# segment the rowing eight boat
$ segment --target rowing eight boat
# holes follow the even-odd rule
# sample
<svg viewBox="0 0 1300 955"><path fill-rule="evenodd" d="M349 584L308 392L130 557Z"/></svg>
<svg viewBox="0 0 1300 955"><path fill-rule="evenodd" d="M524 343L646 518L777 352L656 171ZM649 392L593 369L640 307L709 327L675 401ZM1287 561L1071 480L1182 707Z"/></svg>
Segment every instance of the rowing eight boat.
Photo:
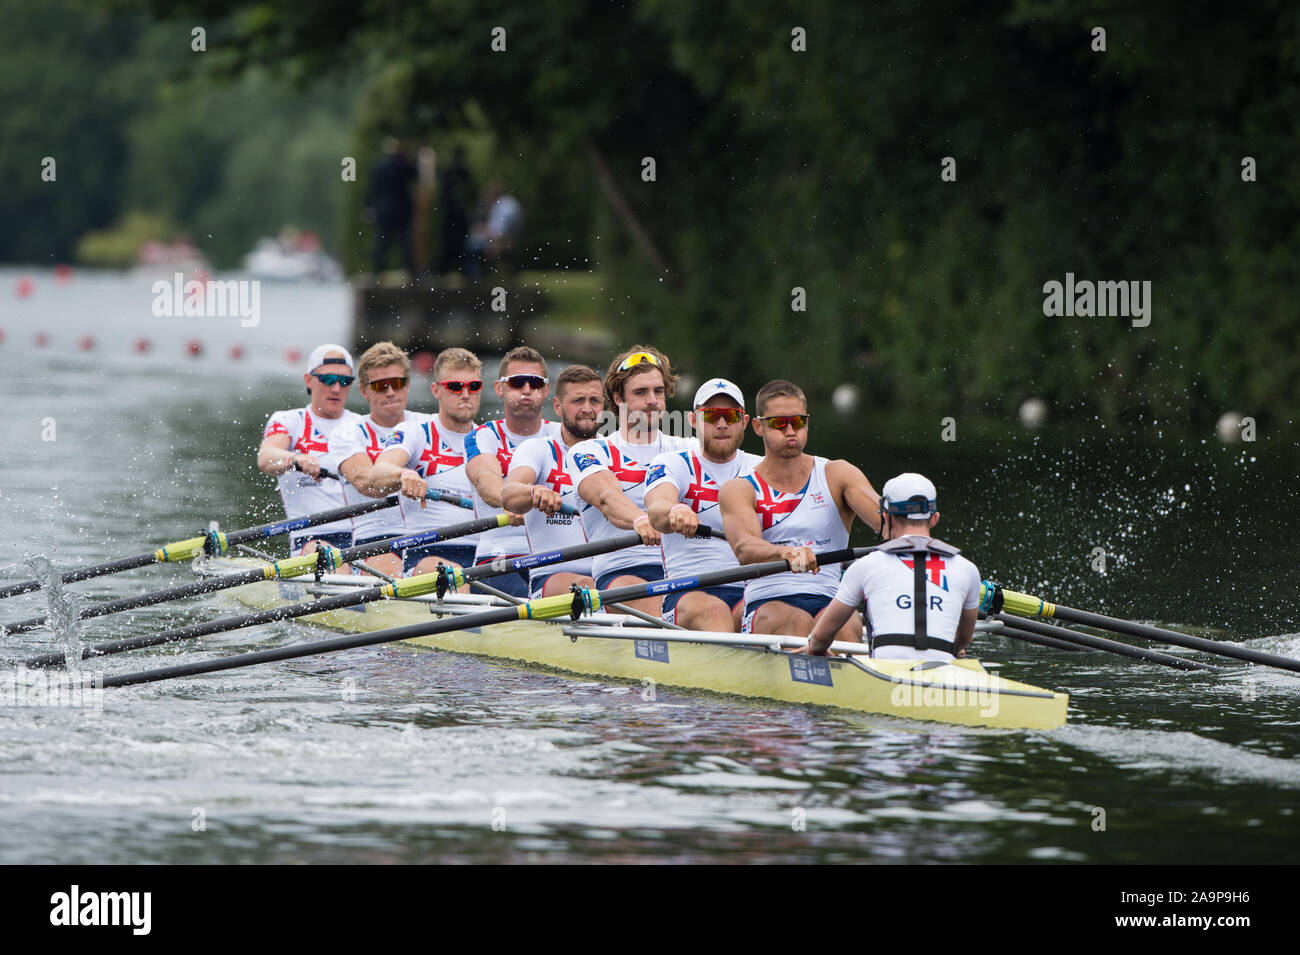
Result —
<svg viewBox="0 0 1300 955"><path fill-rule="evenodd" d="M834 649L857 654L830 658L787 654L779 647L800 645L801 640L764 635L709 634L660 628L624 615L599 613L574 623L523 620L405 640L410 644L549 667L574 673L800 704L823 705L910 718L986 727L1048 729L1065 725L1068 696L992 675L976 660L933 661L874 659L861 655L862 647L837 643ZM449 595L441 601L433 597L381 601L299 618L333 630L360 633L430 621L431 617L472 613L501 603L478 595ZM374 584L367 577L326 575L319 581L265 581L236 588L230 593L249 608L268 609ZM257 566L256 560L217 557L198 564L200 574L222 574Z"/></svg>

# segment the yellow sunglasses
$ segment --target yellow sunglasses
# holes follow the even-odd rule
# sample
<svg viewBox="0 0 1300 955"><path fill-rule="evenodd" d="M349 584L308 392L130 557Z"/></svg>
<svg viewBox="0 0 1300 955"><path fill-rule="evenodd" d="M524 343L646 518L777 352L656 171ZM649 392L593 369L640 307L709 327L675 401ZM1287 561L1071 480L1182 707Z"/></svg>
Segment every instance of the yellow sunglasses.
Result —
<svg viewBox="0 0 1300 955"><path fill-rule="evenodd" d="M643 351L634 353L626 358L619 366L619 371L624 371L643 363L648 363L654 366L658 367L662 364L653 354Z"/></svg>

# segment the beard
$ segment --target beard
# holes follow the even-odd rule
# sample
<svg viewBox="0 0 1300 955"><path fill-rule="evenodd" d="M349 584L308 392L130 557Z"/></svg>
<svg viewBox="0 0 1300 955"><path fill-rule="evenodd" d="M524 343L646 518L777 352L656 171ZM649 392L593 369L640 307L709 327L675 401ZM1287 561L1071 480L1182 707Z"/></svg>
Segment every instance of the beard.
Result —
<svg viewBox="0 0 1300 955"><path fill-rule="evenodd" d="M744 431L738 431L735 435L726 439L709 438L701 440L701 447L705 456L711 460L719 462L727 461L732 458L742 442L744 437Z"/></svg>
<svg viewBox="0 0 1300 955"><path fill-rule="evenodd" d="M562 416L562 427L580 441L587 440L595 437L598 433L601 421L600 415L589 418L571 420Z"/></svg>
<svg viewBox="0 0 1300 955"><path fill-rule="evenodd" d="M458 425L471 424L474 420L476 412L472 409L467 409L463 411L458 410L449 404L443 413L452 422Z"/></svg>

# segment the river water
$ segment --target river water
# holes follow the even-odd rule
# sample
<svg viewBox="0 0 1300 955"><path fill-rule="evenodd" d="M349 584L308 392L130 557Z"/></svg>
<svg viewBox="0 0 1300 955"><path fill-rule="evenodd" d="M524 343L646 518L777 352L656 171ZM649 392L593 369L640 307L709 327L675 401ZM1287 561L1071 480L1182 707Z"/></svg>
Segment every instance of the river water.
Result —
<svg viewBox="0 0 1300 955"><path fill-rule="evenodd" d="M0 863L493 861L890 862L1291 862L1300 837L1300 683L1293 675L1227 662L1220 673L1185 673L1099 653L1067 653L986 637L978 650L1011 677L1071 694L1070 725L1050 733L977 730L661 689L650 702L634 687L425 650L376 648L106 692L102 708L0 707ZM256 473L252 459L267 415L301 402L300 369L284 353L347 336L347 289L262 286L260 320L155 317L150 277L77 274L64 284L36 271L30 297L13 294L20 273L0 270L0 392L8 409L0 469L0 575L25 578L35 554L69 567L195 534L212 518L233 529L279 516L273 483ZM925 470L941 488L943 537L964 548L986 577L1069 604L1209 635L1299 657L1294 437L1262 431L1257 441L1228 447L1174 419L1123 431L1076 424L1025 435L1009 423L957 421L957 441L942 441L940 422L897 422L864 409L852 420L814 408L813 451L855 460L878 486L897 470ZM83 623L82 639L97 641L231 613L229 597L213 596ZM104 664L107 673L302 639L304 626L285 622L179 650L142 652ZM187 579L184 567L143 569L72 586L92 599L138 592ZM2 638L3 669L58 643L47 630ZM43 595L7 599L0 620L45 612Z"/></svg>

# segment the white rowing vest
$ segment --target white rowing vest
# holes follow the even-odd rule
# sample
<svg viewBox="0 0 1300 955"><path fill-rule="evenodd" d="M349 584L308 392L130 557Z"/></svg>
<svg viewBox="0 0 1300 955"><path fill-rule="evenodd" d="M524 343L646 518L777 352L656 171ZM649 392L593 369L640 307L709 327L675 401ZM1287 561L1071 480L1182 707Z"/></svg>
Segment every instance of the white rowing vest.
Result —
<svg viewBox="0 0 1300 955"><path fill-rule="evenodd" d="M406 466L416 471L432 488L453 492L472 499L473 488L467 477L464 446L468 433L454 432L441 425L436 415L427 418L417 426L414 422L405 422L381 441L381 453L400 447L407 456ZM413 533L455 525L475 520L473 510L443 501L428 501L422 511L418 505L406 511L408 532ZM479 538L476 534L454 538L447 543L474 546ZM403 505L410 503L411 499L403 497Z"/></svg>
<svg viewBox="0 0 1300 955"><path fill-rule="evenodd" d="M341 475L339 464L360 453L365 453L372 466L383 450L383 441L399 428L421 424L427 416L406 409L403 422L394 428L386 428L378 425L368 416L360 417L345 427L337 428L331 435L326 459L330 468ZM412 511L419 512L419 502L399 495L399 505L354 517L354 541L359 542L369 539L407 534ZM372 500L348 483L344 489L350 503Z"/></svg>
<svg viewBox="0 0 1300 955"><path fill-rule="evenodd" d="M712 538L688 537L673 533L664 533L662 546L667 577L679 577L737 567L739 563L725 538L719 501L720 487L729 480L749 474L763 460L760 456L738 450L729 462L714 463L695 451L685 450L656 456L646 474L645 489L647 493L660 485L669 485L676 489L679 502L691 507L702 524L713 531Z"/></svg>
<svg viewBox="0 0 1300 955"><path fill-rule="evenodd" d="M569 470L578 486L592 474L607 470L617 479L623 494L638 508L644 510L645 478L649 464L658 454L680 450L697 450L697 439L673 436L659 432L650 444L633 444L627 441L619 431L607 437L599 437L579 442L569 449ZM641 566L663 563L662 547L658 545L638 545L598 556L593 559L594 576L598 579L604 575ZM583 523L590 541L598 541L629 533L612 525L598 508L582 501L580 505Z"/></svg>
<svg viewBox="0 0 1300 955"><path fill-rule="evenodd" d="M865 601L867 608L866 623L873 642L873 656L881 658L947 660L953 659L950 650L935 648L917 650L914 645L875 646L874 639L881 635L910 636L916 633L916 580L914 555L917 549L927 549L925 568L926 580L925 630L927 638L950 644L954 642L962 611L979 605L981 583L978 568L953 547L924 537L906 536L890 542L851 565L845 573L835 599L855 608Z"/></svg>
<svg viewBox="0 0 1300 955"><path fill-rule="evenodd" d="M314 415L309 407L275 412L264 429L263 439L277 435L288 436L291 452L313 455L323 464L331 434L361 419L355 412L345 410L339 418L329 419ZM295 518L355 503L358 497L355 493L349 499L341 482L326 477L318 481L299 471L292 469L276 478L287 518ZM316 526L310 530L309 534L348 533L353 532L353 519L347 519Z"/></svg>
<svg viewBox="0 0 1300 955"><path fill-rule="evenodd" d="M848 547L849 535L829 490L825 473L827 459L816 456L808 482L799 492L782 492L773 488L756 472L742 477L753 486L756 495L755 508L760 520L762 538L767 542L785 547L806 546L817 552ZM816 574L787 572L762 577L745 584L745 603L797 594L834 596L840 584L841 564L819 565Z"/></svg>
<svg viewBox="0 0 1300 955"><path fill-rule="evenodd" d="M530 468L535 475L533 484L543 486L560 494L565 503L577 506L580 502L570 473L566 468L567 450L558 438L532 438L521 443L514 451L510 466L511 473L522 467ZM581 518L577 513L548 515L534 508L525 513L525 524L528 552L533 554L569 548L588 542ZM588 576L592 575L592 557L543 566L530 571L530 579L559 572L566 572Z"/></svg>

